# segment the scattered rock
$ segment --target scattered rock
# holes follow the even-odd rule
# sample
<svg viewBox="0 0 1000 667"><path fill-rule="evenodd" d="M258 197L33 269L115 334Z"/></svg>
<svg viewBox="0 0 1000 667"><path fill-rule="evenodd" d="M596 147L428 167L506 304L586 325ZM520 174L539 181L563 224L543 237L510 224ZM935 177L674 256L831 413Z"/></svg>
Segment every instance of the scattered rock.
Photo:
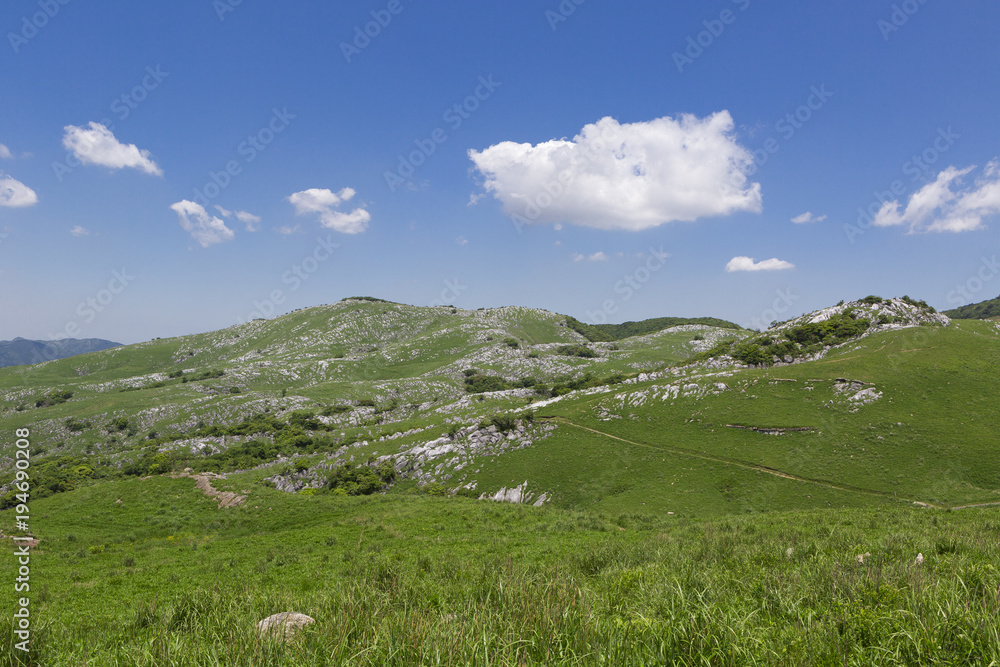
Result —
<svg viewBox="0 0 1000 667"><path fill-rule="evenodd" d="M257 624L259 632L262 637L282 634L282 639L287 640L291 639L298 630L315 622L315 619L303 614L292 612L282 612L284 613L275 614L264 619Z"/></svg>

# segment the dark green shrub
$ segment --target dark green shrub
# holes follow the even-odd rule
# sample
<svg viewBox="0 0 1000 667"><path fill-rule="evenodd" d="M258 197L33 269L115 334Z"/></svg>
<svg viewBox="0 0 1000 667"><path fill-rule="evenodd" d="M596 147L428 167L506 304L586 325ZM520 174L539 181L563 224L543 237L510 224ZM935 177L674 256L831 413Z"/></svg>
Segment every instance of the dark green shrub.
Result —
<svg viewBox="0 0 1000 667"><path fill-rule="evenodd" d="M66 402L73 397L73 392L65 390L52 390L42 398L35 401L35 407L41 408L56 405Z"/></svg>
<svg viewBox="0 0 1000 667"><path fill-rule="evenodd" d="M513 416L507 415L499 415L491 418L490 423L497 428L498 432L508 432L517 428L516 420Z"/></svg>
<svg viewBox="0 0 1000 667"><path fill-rule="evenodd" d="M586 346L580 345L565 345L559 347L557 350L558 354L569 356L575 356L583 358L594 358L598 356L598 354Z"/></svg>
<svg viewBox="0 0 1000 667"><path fill-rule="evenodd" d="M91 427L91 422L86 420L78 420L74 418L70 418L65 421L65 425L67 429L73 432L80 432Z"/></svg>
<svg viewBox="0 0 1000 667"><path fill-rule="evenodd" d="M732 358L752 366L756 366L767 365L771 363L771 357L758 345L754 343L740 343L735 347L731 353Z"/></svg>
<svg viewBox="0 0 1000 667"><path fill-rule="evenodd" d="M475 375L476 376L467 377L465 381L465 388L468 393L481 393L505 390L511 388L510 384L506 382L503 378L495 376Z"/></svg>

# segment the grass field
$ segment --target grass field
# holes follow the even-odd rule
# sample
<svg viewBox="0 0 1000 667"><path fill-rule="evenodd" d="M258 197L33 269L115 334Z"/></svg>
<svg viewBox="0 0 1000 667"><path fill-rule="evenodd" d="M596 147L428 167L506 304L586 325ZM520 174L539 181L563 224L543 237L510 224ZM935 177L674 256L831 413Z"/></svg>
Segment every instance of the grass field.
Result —
<svg viewBox="0 0 1000 667"><path fill-rule="evenodd" d="M360 498L302 497L257 487L243 507L221 510L187 479L154 478L96 485L36 502L33 510L45 543L32 556L38 629L31 662L14 662L15 651L5 650L0 664L93 665L716 664L985 665L1000 659L999 519L988 509L946 512L895 507L774 513L700 521L673 516L558 510L413 495ZM304 612L317 620L291 644L256 638L255 622L282 610ZM872 554L860 565L856 555ZM914 566L918 552L927 560Z"/></svg>

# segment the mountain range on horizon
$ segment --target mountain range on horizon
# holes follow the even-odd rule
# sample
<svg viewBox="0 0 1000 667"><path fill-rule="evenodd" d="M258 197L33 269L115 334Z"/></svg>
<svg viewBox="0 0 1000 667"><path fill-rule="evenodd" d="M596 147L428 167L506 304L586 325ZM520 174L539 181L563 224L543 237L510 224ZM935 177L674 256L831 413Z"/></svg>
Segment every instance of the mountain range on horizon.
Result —
<svg viewBox="0 0 1000 667"><path fill-rule="evenodd" d="M123 344L107 340L94 338L86 339L62 339L46 341L25 339L17 336L12 340L0 341L0 368L4 367L36 364L70 357L86 353L100 351L121 346Z"/></svg>

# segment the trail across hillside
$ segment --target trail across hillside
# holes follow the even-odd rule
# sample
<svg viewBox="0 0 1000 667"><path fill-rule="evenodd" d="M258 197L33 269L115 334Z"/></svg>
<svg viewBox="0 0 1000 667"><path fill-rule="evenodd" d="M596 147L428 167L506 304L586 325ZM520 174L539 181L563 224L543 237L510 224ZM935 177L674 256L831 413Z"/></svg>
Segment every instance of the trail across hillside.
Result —
<svg viewBox="0 0 1000 667"><path fill-rule="evenodd" d="M835 483L827 480L814 479L802 477L764 466L740 460L714 456L682 448L667 446L657 446L630 440L588 427L577 424L562 417L553 417L553 421L635 446L732 466L767 474L785 479L841 491L884 497L933 509L966 509L980 507L1000 506L1000 502L981 503L957 506L940 505L911 499L902 498L890 493Z"/></svg>

